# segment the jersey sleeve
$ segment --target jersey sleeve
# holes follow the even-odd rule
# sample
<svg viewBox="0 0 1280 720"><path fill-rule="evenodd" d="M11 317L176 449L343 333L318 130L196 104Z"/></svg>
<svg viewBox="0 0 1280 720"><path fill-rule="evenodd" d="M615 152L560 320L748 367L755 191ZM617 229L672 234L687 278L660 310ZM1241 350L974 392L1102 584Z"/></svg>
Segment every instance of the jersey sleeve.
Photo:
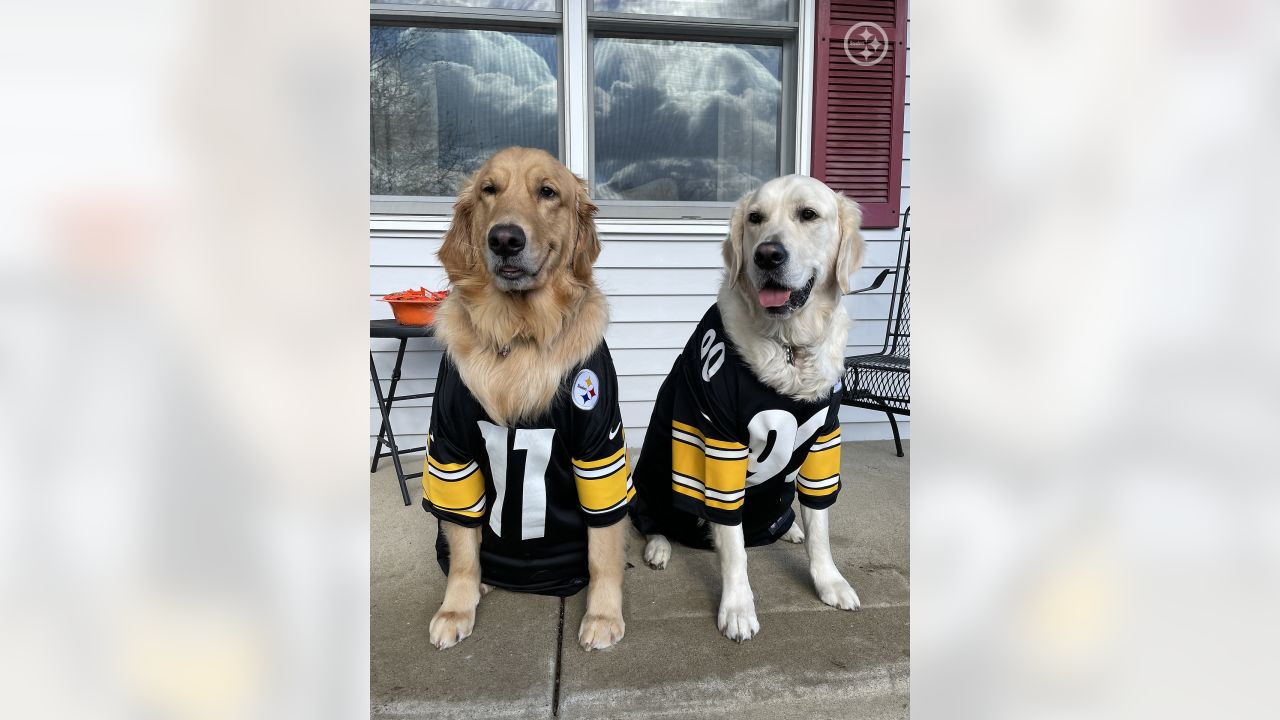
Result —
<svg viewBox="0 0 1280 720"><path fill-rule="evenodd" d="M679 508L711 522L727 525L741 524L748 464L747 425L737 416L738 394L734 364L714 330L707 329L700 338L696 335L685 349L680 362L681 379L673 402L671 432L673 502ZM650 428L650 432L660 432L660 428Z"/></svg>
<svg viewBox="0 0 1280 720"><path fill-rule="evenodd" d="M840 489L841 431L837 404L829 414L828 420L811 445L796 479L796 488L798 499L803 506L814 509L825 509L834 503Z"/></svg>
<svg viewBox="0 0 1280 720"><path fill-rule="evenodd" d="M429 431L427 452L423 476L424 508L441 519L465 526L472 527L480 525L486 512L485 481L482 472L468 450L464 430L459 424L459 414L449 412L453 399L452 393L456 393L461 386L447 357L442 360L437 380L437 389L433 403Z"/></svg>
<svg viewBox="0 0 1280 720"><path fill-rule="evenodd" d="M600 349L575 376L570 392L574 394L567 408L572 415L574 432L571 444L572 463L579 505L589 527L603 527L611 525L626 517L629 503L635 495L618 396L616 373L606 346L602 344Z"/></svg>

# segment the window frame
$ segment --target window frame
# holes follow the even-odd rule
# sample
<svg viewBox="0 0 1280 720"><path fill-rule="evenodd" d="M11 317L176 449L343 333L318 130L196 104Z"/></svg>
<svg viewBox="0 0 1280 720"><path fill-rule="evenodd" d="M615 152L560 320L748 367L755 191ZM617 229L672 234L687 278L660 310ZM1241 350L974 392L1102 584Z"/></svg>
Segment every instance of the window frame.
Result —
<svg viewBox="0 0 1280 720"><path fill-rule="evenodd" d="M789 0L788 20L758 20L650 15L589 10L590 1L559 0L557 12L447 6L370 3L370 26L412 26L553 34L557 40L559 160L590 183L594 182L594 42L597 37L760 44L776 44L782 48L782 82L778 124L778 174L808 172L808 141L798 129L811 117L804 104L811 102L812 86L812 56L812 23L815 0ZM680 202L598 199L599 217L674 220L724 220L730 217L736 202ZM452 211L453 197L370 195L370 211L374 214L419 215L449 215Z"/></svg>

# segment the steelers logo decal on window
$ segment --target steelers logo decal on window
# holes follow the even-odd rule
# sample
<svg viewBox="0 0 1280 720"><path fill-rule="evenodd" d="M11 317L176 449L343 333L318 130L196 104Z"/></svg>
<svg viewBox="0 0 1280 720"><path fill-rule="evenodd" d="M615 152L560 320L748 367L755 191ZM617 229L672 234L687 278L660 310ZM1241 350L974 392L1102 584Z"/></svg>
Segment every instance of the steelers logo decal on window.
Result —
<svg viewBox="0 0 1280 720"><path fill-rule="evenodd" d="M572 400L579 409L590 410L595 407L599 399L599 394L601 390L598 378L594 372L588 369L583 369L577 374L572 391Z"/></svg>

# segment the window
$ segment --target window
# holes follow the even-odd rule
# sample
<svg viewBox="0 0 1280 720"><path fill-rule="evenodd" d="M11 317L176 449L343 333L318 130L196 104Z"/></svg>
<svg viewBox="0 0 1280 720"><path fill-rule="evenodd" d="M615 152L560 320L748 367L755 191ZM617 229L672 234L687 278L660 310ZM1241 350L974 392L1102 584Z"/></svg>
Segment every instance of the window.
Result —
<svg viewBox="0 0 1280 720"><path fill-rule="evenodd" d="M376 26L371 29L370 117L370 192L376 195L447 196L455 194L462 181L497 148L515 144L540 148L559 155L557 54L555 35L506 31L395 26Z"/></svg>
<svg viewBox="0 0 1280 720"><path fill-rule="evenodd" d="M594 198L676 202L731 202L780 172L780 136L782 49L772 45L638 39L605 37L594 41L594 160L592 173Z"/></svg>
<svg viewBox="0 0 1280 720"><path fill-rule="evenodd" d="M605 216L728 217L733 200L768 179L794 170L798 26L796 0L403 0L371 4L371 136L370 189L375 212L445 212L462 181L496 150L515 144L544 148L586 177Z"/></svg>

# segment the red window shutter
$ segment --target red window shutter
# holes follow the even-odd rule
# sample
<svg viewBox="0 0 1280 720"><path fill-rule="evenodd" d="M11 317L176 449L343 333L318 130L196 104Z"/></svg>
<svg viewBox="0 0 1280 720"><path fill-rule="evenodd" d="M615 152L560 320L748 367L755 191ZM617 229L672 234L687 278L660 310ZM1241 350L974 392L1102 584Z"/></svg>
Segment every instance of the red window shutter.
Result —
<svg viewBox="0 0 1280 720"><path fill-rule="evenodd" d="M906 0L819 0L816 10L815 77L812 175L858 201L863 209L863 227L890 228L899 226L906 61ZM874 23L883 29L888 40L885 56L874 65L864 66L854 63L845 52L845 34L862 22ZM857 39L865 29L873 33L875 28L858 28L850 38ZM858 53L864 46L851 44L850 49Z"/></svg>

